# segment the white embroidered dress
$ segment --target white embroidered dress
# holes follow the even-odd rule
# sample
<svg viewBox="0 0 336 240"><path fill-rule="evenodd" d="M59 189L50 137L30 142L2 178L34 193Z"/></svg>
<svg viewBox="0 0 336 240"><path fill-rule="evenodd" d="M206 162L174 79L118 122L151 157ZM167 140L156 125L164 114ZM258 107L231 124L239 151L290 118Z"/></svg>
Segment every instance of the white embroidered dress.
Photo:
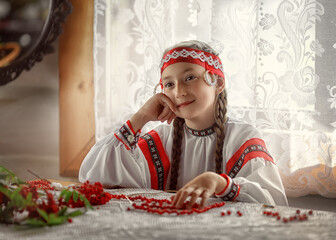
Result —
<svg viewBox="0 0 336 240"><path fill-rule="evenodd" d="M110 134L94 145L82 163L79 174L79 180L84 183L87 179L91 182L99 181L106 187L128 187L149 188L165 190L169 186L170 178L170 166L172 157L173 127L169 125L162 125L140 137L140 133L135 133L129 121L116 133ZM248 124L229 119L226 124L223 152L222 176L228 180L228 185L224 191L217 195L225 200L232 200L262 203L272 205L287 205L287 200L277 167L267 150L259 132L255 128ZM216 135L212 128L201 131L193 130L184 125L184 135L181 148L182 150L179 176L177 185L178 189L200 174L207 171L215 171L214 151L216 139Z"/></svg>

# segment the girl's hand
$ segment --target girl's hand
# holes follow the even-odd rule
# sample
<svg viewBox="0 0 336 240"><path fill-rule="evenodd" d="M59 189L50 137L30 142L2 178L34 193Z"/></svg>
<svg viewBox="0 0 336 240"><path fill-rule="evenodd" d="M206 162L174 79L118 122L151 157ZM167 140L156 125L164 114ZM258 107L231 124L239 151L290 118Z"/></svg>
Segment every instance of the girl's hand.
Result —
<svg viewBox="0 0 336 240"><path fill-rule="evenodd" d="M179 190L173 198L172 206L178 208L183 208L185 200L190 196L190 202L186 205L186 209L191 209L195 203L198 197L202 197L200 208L203 208L208 198L215 193L218 193L224 189L227 185L227 181L223 177L216 173L212 172L206 172L189 181L184 187Z"/></svg>
<svg viewBox="0 0 336 240"><path fill-rule="evenodd" d="M176 116L174 113L177 109L174 103L166 95L162 93L158 93L149 99L133 116L130 120L133 128L136 132L144 126L147 122L152 121L160 121L162 122L167 121L169 125Z"/></svg>

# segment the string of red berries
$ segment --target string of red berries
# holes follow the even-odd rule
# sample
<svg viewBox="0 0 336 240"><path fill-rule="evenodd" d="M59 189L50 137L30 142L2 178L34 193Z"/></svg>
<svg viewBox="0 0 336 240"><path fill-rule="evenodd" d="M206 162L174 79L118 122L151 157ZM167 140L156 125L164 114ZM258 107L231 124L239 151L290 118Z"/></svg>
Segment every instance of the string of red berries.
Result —
<svg viewBox="0 0 336 240"><path fill-rule="evenodd" d="M206 212L212 209L221 207L225 205L225 202L217 203L203 207L204 208L199 208L199 206L196 202L191 209L185 209L185 207L188 203L189 202L185 202L183 207L181 208L183 209L178 209L172 206L172 202L170 200L162 199L162 200L151 198L146 198L139 196L140 198L143 202L139 204L133 203L132 205L134 209L145 211L149 213L157 214L161 215L165 214L184 215L190 215L196 213L198 214ZM131 197L130 200L137 200L138 198ZM129 212L132 208L128 208Z"/></svg>
<svg viewBox="0 0 336 240"><path fill-rule="evenodd" d="M38 179L36 180L27 181L27 182L31 187L35 187L40 189L55 190L55 187L50 183L51 182L44 179Z"/></svg>
<svg viewBox="0 0 336 240"><path fill-rule="evenodd" d="M264 211L263 214L264 215L272 217L275 217L278 221L282 220L285 223L295 221L304 221L308 220L308 215L312 215L313 213L313 211L311 210L306 213L301 213L301 212L298 208L293 216L287 217L281 217L279 213L280 212Z"/></svg>

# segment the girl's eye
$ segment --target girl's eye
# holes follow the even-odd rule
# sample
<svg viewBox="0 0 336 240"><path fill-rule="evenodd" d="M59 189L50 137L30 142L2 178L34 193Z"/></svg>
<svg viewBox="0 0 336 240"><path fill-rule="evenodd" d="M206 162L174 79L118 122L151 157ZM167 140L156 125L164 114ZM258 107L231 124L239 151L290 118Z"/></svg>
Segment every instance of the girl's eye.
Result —
<svg viewBox="0 0 336 240"><path fill-rule="evenodd" d="M169 88L173 86L173 84L168 82L168 84L167 82L164 86L165 88Z"/></svg>
<svg viewBox="0 0 336 240"><path fill-rule="evenodd" d="M187 78L186 76L186 81L192 80L196 78L195 76L188 76Z"/></svg>

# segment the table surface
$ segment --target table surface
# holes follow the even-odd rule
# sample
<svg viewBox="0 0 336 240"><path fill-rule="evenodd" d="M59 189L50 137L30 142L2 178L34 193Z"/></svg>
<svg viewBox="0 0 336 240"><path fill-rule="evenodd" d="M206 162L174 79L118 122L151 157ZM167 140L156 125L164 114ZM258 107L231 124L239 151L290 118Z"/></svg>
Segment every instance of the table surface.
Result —
<svg viewBox="0 0 336 240"><path fill-rule="evenodd" d="M132 205L126 200L111 200L108 204L100 206L97 210L90 210L83 215L73 218L73 222L58 226L38 228L20 228L10 225L0 225L0 239L63 239L78 239L82 240L89 239L200 239L294 239L336 239L336 212L314 211L306 221L294 221L286 223L279 221L274 217L263 215L264 211L278 212L283 217L295 216L297 208L278 206L271 208L261 204L237 202L227 202L223 207L215 208L200 214L194 213L190 215L165 215L152 214L139 210L126 210ZM114 194L139 195L150 198L166 199L173 194L165 192L146 189L115 189L106 191ZM212 197L207 204L212 204L221 201ZM232 215L221 216L221 212L226 212L230 210ZM309 209L300 209L301 214L308 213ZM242 216L236 215L237 211L241 212Z"/></svg>

